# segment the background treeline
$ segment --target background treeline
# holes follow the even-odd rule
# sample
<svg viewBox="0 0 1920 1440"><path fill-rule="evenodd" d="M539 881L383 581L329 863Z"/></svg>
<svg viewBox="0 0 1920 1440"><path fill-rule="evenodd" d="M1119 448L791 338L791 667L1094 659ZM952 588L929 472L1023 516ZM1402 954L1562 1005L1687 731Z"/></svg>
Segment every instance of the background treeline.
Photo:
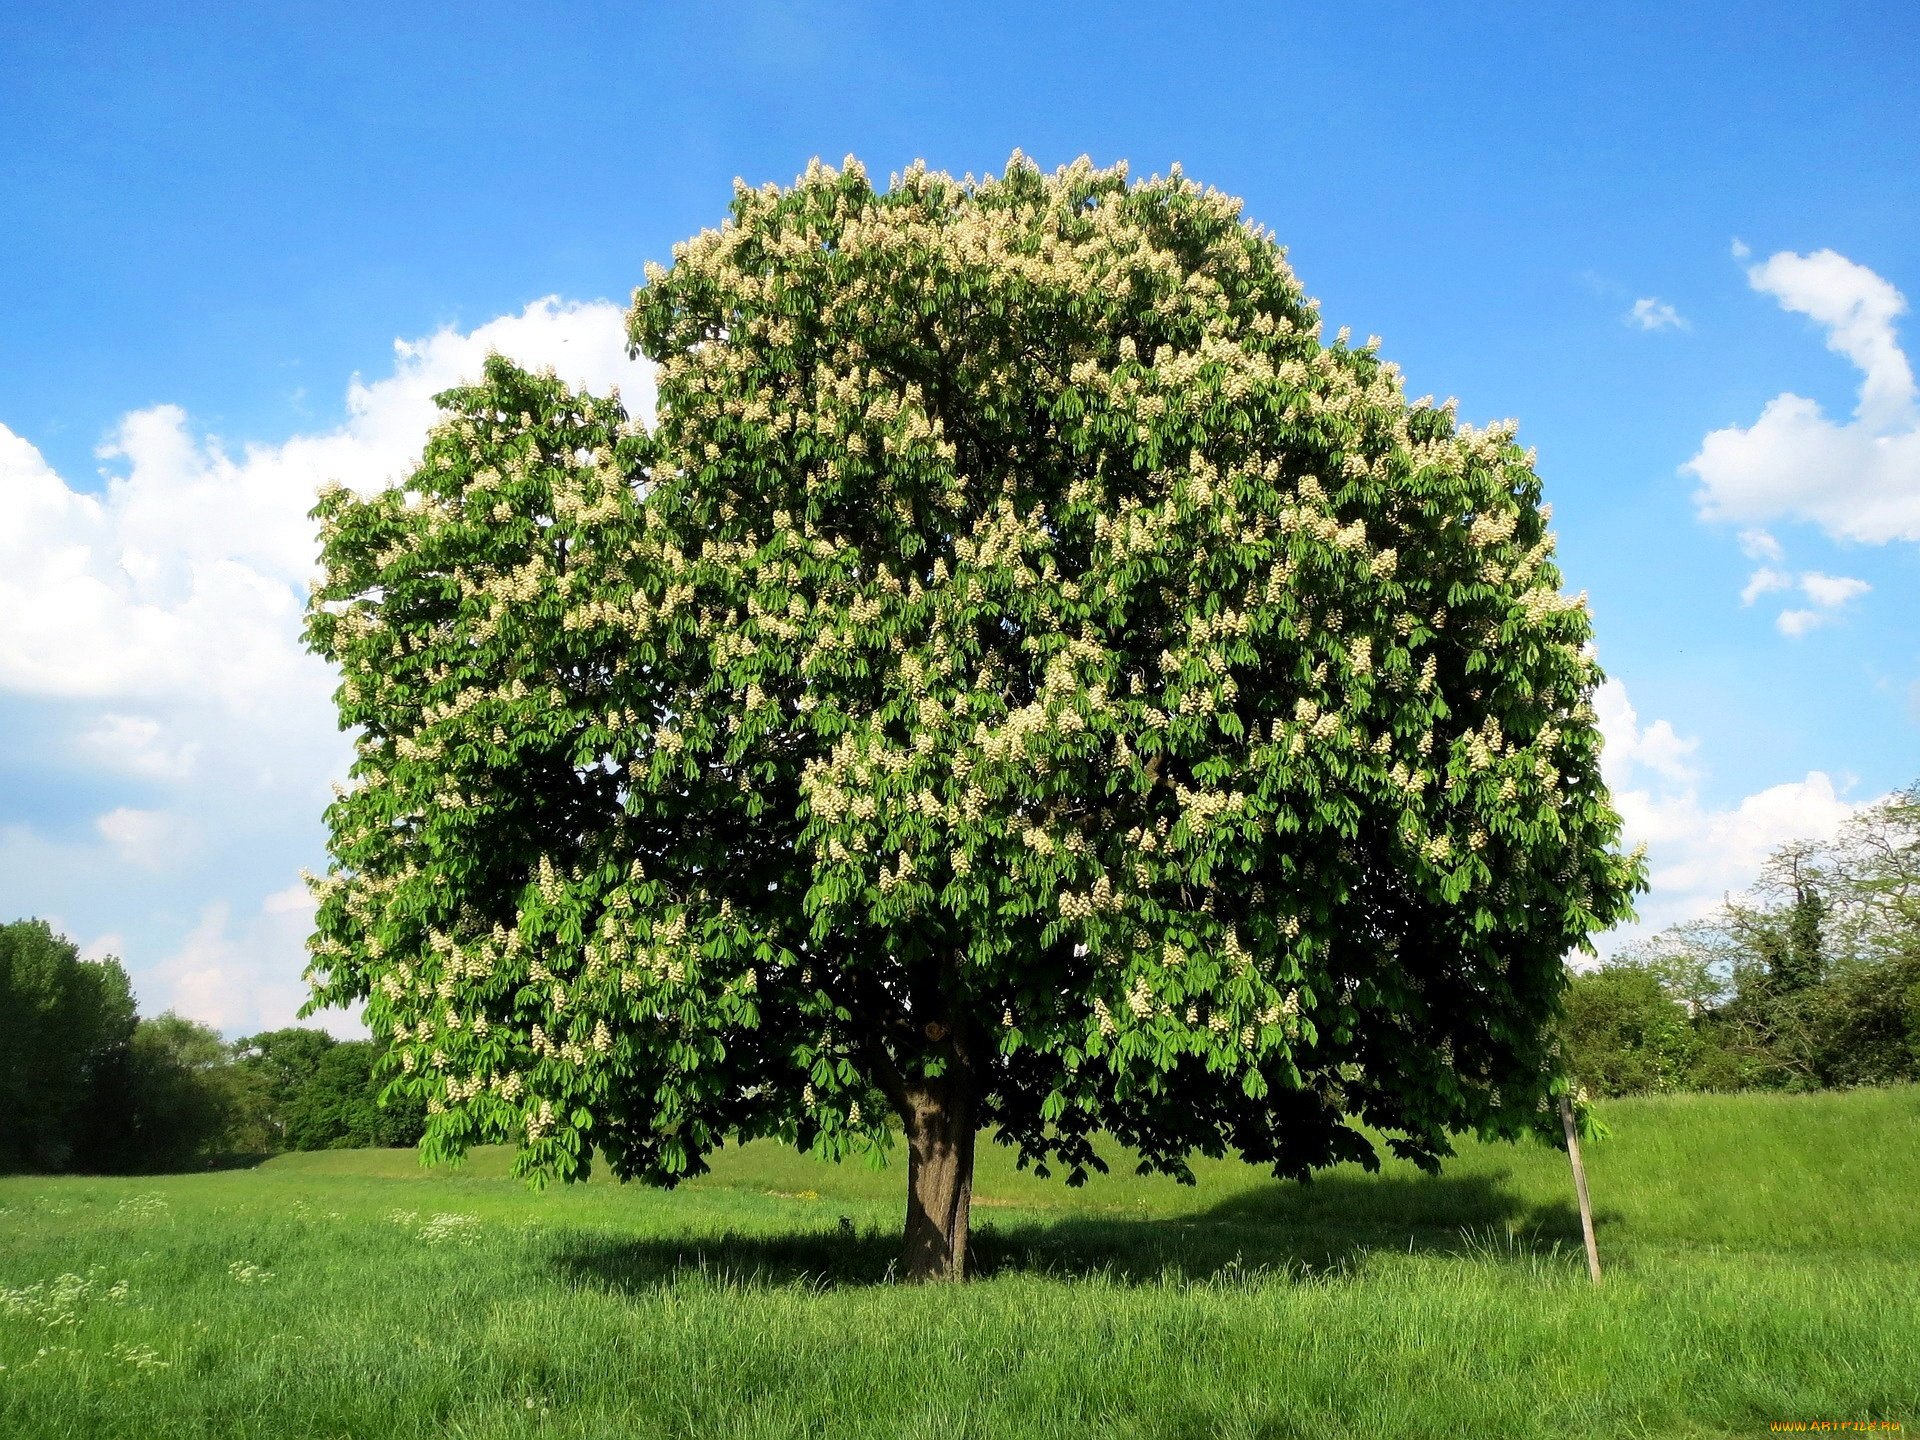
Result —
<svg viewBox="0 0 1920 1440"><path fill-rule="evenodd" d="M1856 814L1830 844L1796 843L1775 851L1750 897L1729 901L1708 918L1676 927L1572 981L1562 1039L1574 1072L1593 1094L1614 1095L1679 1090L1808 1090L1920 1080L1920 786L1919 782Z"/></svg>
<svg viewBox="0 0 1920 1440"><path fill-rule="evenodd" d="M217 1032L170 1012L154 1017L138 1017L127 973L117 959L83 960L73 944L39 920L0 925L0 1170L123 1172L178 1168L217 1154L415 1144L425 1119L417 1101L379 1102L386 1083L380 1047L369 1041L339 1041L319 1030L287 1027L227 1043Z"/></svg>

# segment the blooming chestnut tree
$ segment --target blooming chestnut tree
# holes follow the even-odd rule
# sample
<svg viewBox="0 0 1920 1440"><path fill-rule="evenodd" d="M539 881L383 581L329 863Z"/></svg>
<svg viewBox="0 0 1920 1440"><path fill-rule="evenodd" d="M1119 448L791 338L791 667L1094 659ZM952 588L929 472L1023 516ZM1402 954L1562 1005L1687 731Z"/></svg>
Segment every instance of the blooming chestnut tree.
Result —
<svg viewBox="0 0 1920 1440"><path fill-rule="evenodd" d="M524 1174L584 1177L596 1151L617 1174L672 1185L727 1140L774 1135L828 1157L903 1140L909 1177L903 1272L917 1278L964 1274L975 1133L1080 1180L1103 1131L1160 1172L1229 1148L1285 1177L1375 1156L1360 1123L1431 1168L1457 1131L1509 1137L1535 1126L1562 1080L1550 1041L1568 952L1624 916L1641 877L1600 777L1588 613L1562 590L1537 475L1506 423L1479 430L1404 392L1396 366L1322 328L1278 246L1229 199L1178 175L1141 182L1082 162L1047 176L1016 155L1003 177L961 181L917 167L878 190L855 162L736 196L728 219L648 269L629 316L631 343L657 365L657 423L494 358L477 385L450 392L419 468L386 494L321 498L325 574L308 619L311 645L340 668L340 719L359 734L353 783L333 804L311 971L320 1003L360 1000L430 1110L429 1153L509 1140Z"/></svg>

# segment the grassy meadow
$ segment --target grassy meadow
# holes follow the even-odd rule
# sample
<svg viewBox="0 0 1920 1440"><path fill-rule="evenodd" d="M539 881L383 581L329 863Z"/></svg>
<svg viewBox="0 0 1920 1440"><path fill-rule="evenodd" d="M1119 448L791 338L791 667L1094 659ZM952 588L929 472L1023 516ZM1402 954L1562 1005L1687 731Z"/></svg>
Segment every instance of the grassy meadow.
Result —
<svg viewBox="0 0 1920 1440"><path fill-rule="evenodd" d="M0 1437L864 1437L1723 1436L1767 1433L1775 1421L1920 1421L1920 1089L1806 1096L1678 1096L1605 1105L1611 1137L1587 1148L1607 1281L1587 1283L1564 1155L1540 1146L1468 1146L1438 1179L1391 1164L1378 1176L1337 1170L1310 1186L1279 1184L1233 1161L1201 1163L1196 1187L1117 1172L1077 1190L1015 1172L1006 1151L983 1145L975 1214L981 1280L957 1289L886 1284L897 1240L904 1167L827 1166L768 1144L723 1152L712 1175L671 1194L602 1182L535 1193L507 1178L504 1152L479 1152L459 1171L425 1172L409 1151L344 1151L282 1156L250 1168L139 1179L0 1177Z"/></svg>

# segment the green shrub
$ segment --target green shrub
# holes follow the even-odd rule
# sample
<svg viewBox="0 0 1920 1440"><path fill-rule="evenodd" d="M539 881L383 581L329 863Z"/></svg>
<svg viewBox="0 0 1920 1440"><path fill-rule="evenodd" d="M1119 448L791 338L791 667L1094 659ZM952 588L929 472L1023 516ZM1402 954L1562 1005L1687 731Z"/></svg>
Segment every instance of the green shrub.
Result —
<svg viewBox="0 0 1920 1440"><path fill-rule="evenodd" d="M1571 1071L1591 1092L1606 1096L1667 1092L1686 1086L1700 1042L1685 1010L1668 992L1658 975L1649 969L1629 964L1610 966L1575 976L1567 993L1563 1040Z"/></svg>

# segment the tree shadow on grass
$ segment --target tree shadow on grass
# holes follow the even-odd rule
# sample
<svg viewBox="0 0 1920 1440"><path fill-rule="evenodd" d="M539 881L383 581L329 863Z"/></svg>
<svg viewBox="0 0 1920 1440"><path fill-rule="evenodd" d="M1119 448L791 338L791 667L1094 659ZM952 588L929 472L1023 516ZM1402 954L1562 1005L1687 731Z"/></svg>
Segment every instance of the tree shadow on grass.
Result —
<svg viewBox="0 0 1920 1440"><path fill-rule="evenodd" d="M1265 1275L1303 1278L1348 1272L1370 1252L1499 1254L1516 1258L1568 1255L1582 1244L1572 1204L1531 1205L1505 1187L1503 1174L1450 1177L1323 1177L1310 1184L1271 1182L1231 1195L1209 1209L1173 1217L1081 1214L996 1220L985 1207L977 1208L969 1256L976 1276L1036 1274L1063 1279L1100 1277L1116 1283L1222 1283ZM696 1275L724 1284L829 1288L885 1283L894 1278L900 1242L896 1231L862 1230L843 1216L837 1225L771 1234L713 1234L637 1239L598 1232L573 1232L561 1237L551 1260L574 1283L631 1292L650 1290Z"/></svg>

